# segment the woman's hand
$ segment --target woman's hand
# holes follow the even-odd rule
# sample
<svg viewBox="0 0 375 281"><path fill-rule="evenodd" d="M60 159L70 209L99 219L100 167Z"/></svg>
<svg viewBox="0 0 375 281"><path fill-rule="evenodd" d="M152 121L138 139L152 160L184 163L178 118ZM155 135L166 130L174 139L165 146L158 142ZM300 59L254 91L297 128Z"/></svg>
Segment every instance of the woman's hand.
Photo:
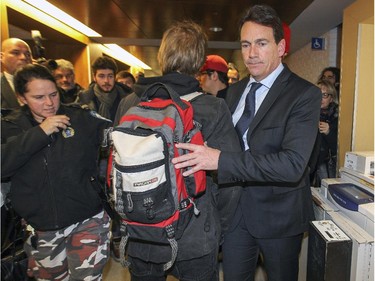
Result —
<svg viewBox="0 0 375 281"><path fill-rule="evenodd" d="M43 122L39 125L42 129L47 135L50 135L61 130L65 130L70 124L69 120L71 119L68 116L64 115L56 115L54 116L48 117L42 121Z"/></svg>
<svg viewBox="0 0 375 281"><path fill-rule="evenodd" d="M319 122L319 132L323 134L328 135L330 131L329 123L325 122Z"/></svg>

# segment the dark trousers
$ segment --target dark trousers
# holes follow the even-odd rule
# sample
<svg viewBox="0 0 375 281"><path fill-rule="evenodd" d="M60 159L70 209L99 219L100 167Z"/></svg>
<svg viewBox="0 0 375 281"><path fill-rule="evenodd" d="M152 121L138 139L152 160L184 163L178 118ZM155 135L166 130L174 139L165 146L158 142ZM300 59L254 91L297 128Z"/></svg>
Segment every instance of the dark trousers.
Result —
<svg viewBox="0 0 375 281"><path fill-rule="evenodd" d="M159 264L150 262L146 262L140 259L132 257L129 257L131 278L132 281L165 281L167 275L171 275L182 281L219 281L217 257L217 250L213 250L210 254L195 259L180 261L176 261L170 270L164 273L163 264Z"/></svg>
<svg viewBox="0 0 375 281"><path fill-rule="evenodd" d="M235 281L253 281L259 255L259 253L262 253L264 265L269 281L298 281L299 256L303 234L290 237L275 239L266 239L253 237L247 228L243 218L243 216L236 227L225 235L223 247L223 262L224 280Z"/></svg>

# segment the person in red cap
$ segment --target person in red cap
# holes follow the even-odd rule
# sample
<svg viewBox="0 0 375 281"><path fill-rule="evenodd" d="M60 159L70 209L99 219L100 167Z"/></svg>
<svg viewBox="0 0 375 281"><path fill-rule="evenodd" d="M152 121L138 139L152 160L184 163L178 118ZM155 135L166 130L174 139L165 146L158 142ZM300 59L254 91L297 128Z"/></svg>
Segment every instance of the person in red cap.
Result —
<svg viewBox="0 0 375 281"><path fill-rule="evenodd" d="M228 70L228 65L224 58L220 56L216 55L208 55L206 60L204 64L201 68L199 74L198 79L200 82L200 86L205 93L221 98L225 98L227 90L228 84L228 78L227 74Z"/></svg>
<svg viewBox="0 0 375 281"><path fill-rule="evenodd" d="M284 30L285 47L285 51L283 57L284 58L288 55L290 50L291 32L289 25L288 25L284 22L282 22L283 32Z"/></svg>

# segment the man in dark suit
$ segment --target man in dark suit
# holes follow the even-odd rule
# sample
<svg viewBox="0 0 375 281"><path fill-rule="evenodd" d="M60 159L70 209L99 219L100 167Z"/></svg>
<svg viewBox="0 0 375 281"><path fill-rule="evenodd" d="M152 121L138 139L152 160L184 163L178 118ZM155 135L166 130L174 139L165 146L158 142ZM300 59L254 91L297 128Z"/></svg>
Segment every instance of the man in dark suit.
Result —
<svg viewBox="0 0 375 281"><path fill-rule="evenodd" d="M32 63L32 54L29 45L24 41L20 39L16 38L8 38L3 41L0 56L1 54L1 66L2 70L1 79L1 106L2 114L6 114L8 112L21 106L20 102L17 98L14 90L13 79L13 75L15 74L16 70L24 66L29 63Z"/></svg>
<svg viewBox="0 0 375 281"><path fill-rule="evenodd" d="M183 173L186 177L198 170L218 170L219 183L243 182L243 192L233 220L227 233L224 238L223 253L224 279L232 281L253 280L259 252L263 255L264 265L269 281L298 281L298 259L304 232L308 230L309 221L313 219L312 198L310 189L308 164L317 134L317 124L319 117L321 94L317 87L294 74L282 62L285 46L282 23L274 10L270 6L257 5L250 8L240 22L241 32L241 48L243 59L251 75L230 87L228 91L227 100L232 112L233 121L237 128L243 126L243 113L248 111L248 106L251 102L246 101L250 88L256 87L252 82L261 83L255 92L255 106L253 105L252 114L256 113L252 120L239 134L243 141L244 152L235 153L216 150L205 146L194 146L190 144L176 144L178 148L188 149L192 152L173 160L176 168L192 167Z"/></svg>

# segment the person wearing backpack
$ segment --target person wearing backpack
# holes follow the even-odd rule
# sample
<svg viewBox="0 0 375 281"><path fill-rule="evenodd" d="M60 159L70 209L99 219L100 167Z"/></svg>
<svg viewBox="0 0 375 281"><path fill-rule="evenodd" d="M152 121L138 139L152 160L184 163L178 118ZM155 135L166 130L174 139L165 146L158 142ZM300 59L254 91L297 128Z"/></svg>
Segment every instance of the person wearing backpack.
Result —
<svg viewBox="0 0 375 281"><path fill-rule="evenodd" d="M194 201L195 207L200 211L199 215L193 215L178 242L178 250L176 260L166 272L164 266L171 258L170 245L143 242L129 239L127 251L130 263L130 271L133 281L151 280L156 281L166 280L166 275L172 275L181 280L196 280L215 281L219 280L217 255L220 243L237 204L241 189L237 187L219 187L214 181L216 173L206 173L206 192ZM115 119L115 128L127 111L140 102L142 94L152 85L158 82L169 87L179 94L182 99L189 94L202 91L195 77L206 58L207 36L199 25L191 21L182 21L174 24L164 33L158 55L158 60L163 73L160 77L140 78L135 85L135 92L121 101ZM201 94L190 101L194 111L194 120L201 125L201 131L205 142L209 145L225 151L237 152L241 150L240 144L231 120L230 112L224 100L210 95ZM162 88L155 94L158 98L165 99L170 98Z"/></svg>

